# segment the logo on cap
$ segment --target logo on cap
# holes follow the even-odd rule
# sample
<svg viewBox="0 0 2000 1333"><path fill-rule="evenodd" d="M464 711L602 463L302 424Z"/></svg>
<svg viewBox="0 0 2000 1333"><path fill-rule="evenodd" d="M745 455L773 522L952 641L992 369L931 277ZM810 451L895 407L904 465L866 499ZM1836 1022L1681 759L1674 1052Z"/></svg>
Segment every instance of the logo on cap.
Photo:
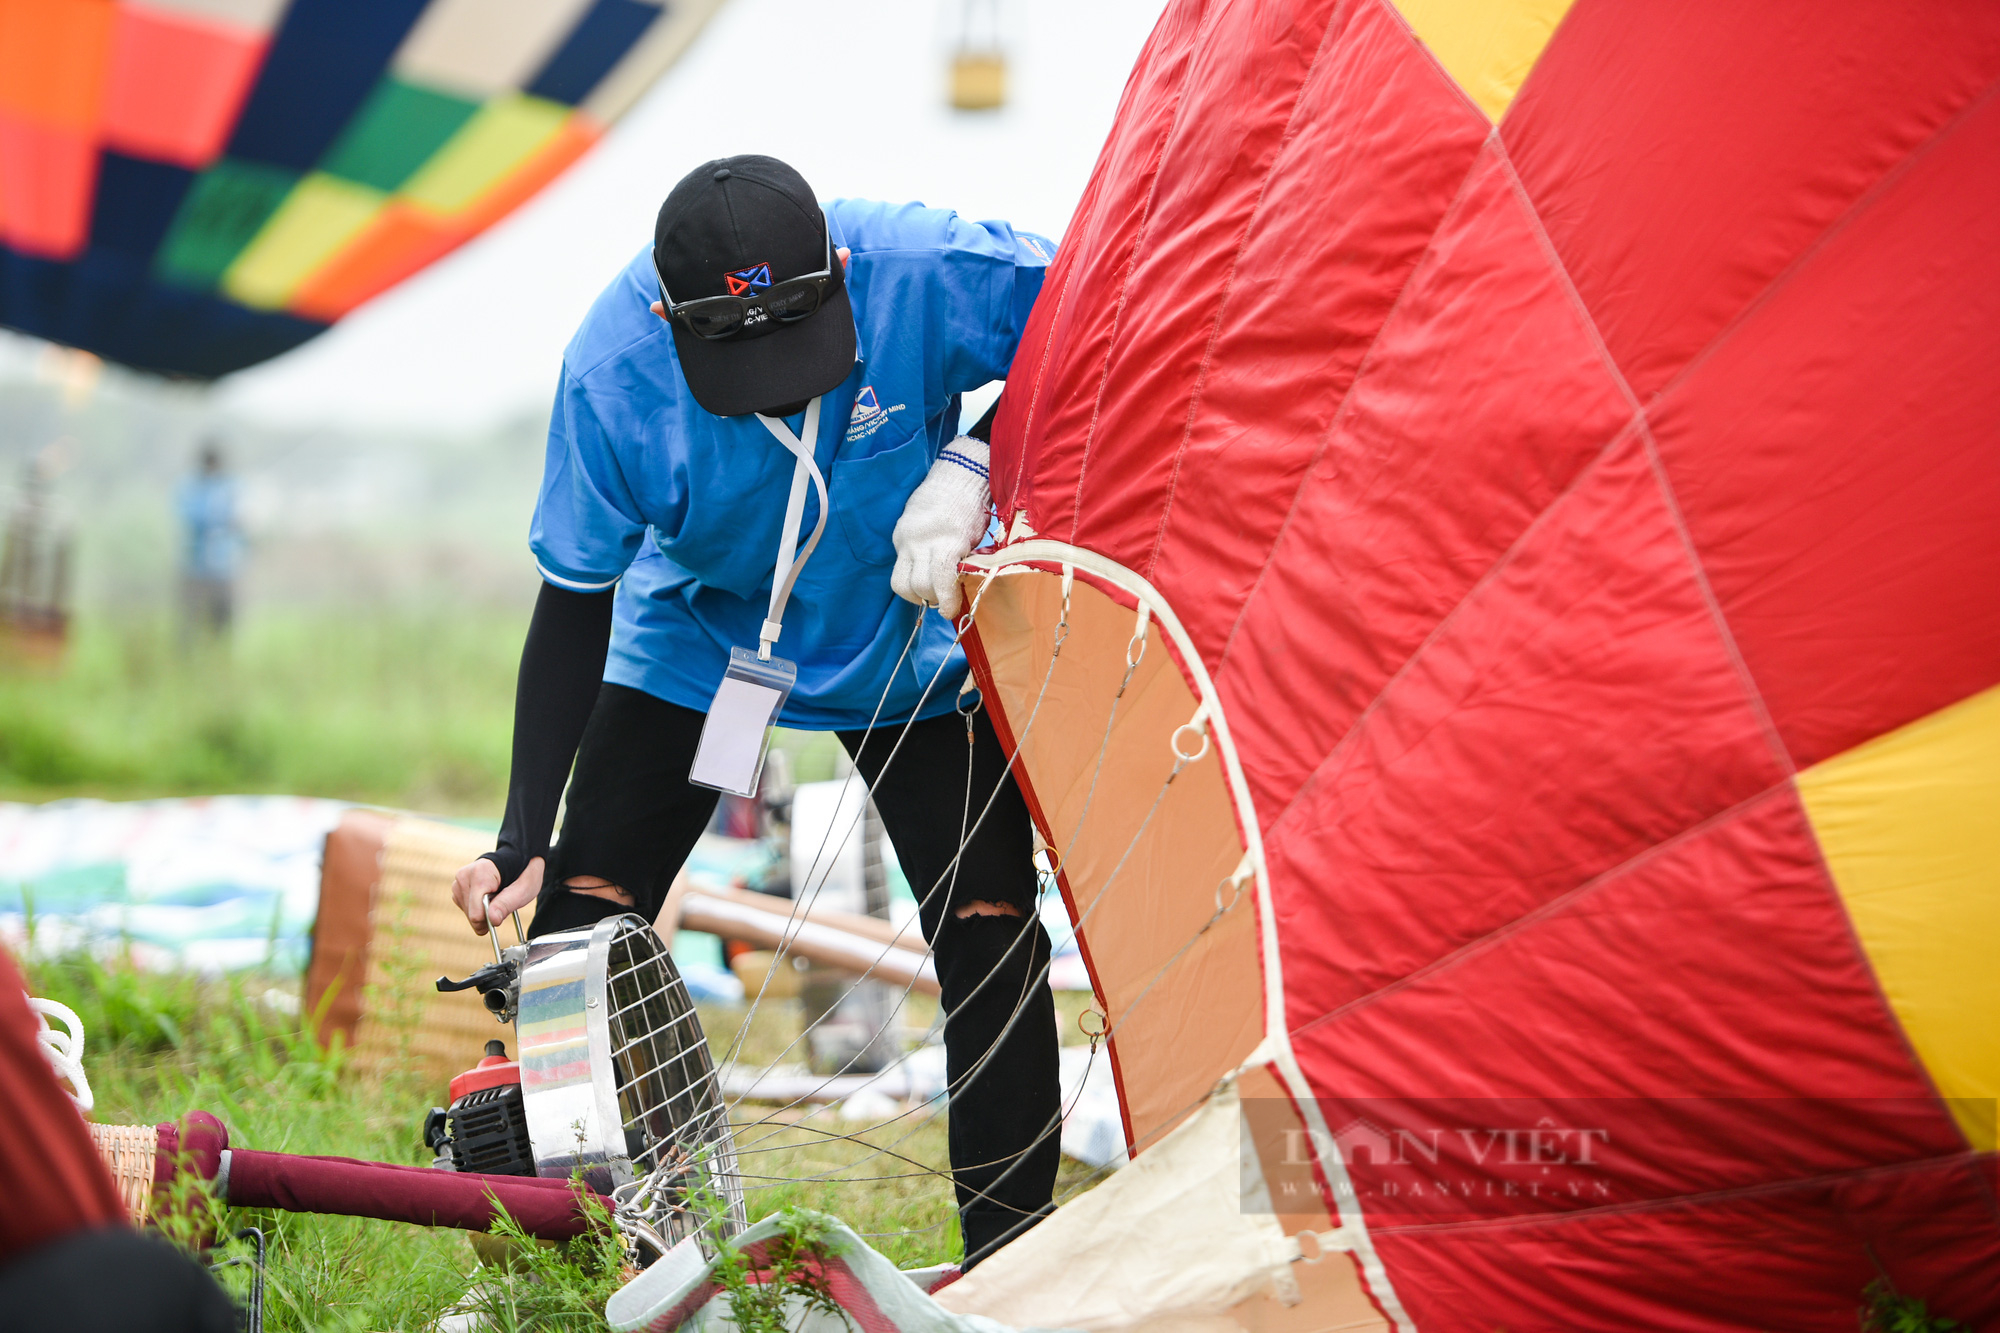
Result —
<svg viewBox="0 0 2000 1333"><path fill-rule="evenodd" d="M738 296L753 290L769 288L773 282L769 262L749 266L724 274L729 295Z"/></svg>

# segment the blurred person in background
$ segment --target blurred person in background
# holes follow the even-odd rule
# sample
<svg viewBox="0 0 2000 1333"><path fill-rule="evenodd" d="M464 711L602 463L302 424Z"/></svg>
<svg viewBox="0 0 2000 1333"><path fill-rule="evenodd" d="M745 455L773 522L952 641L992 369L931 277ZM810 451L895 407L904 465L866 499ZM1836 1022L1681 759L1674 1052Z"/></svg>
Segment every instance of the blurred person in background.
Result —
<svg viewBox="0 0 2000 1333"><path fill-rule="evenodd" d="M22 467L20 490L0 538L0 650L5 656L55 661L64 646L70 618L71 568L71 535L54 502L53 483L69 462L65 440L41 450Z"/></svg>
<svg viewBox="0 0 2000 1333"><path fill-rule="evenodd" d="M184 529L181 585L183 637L215 639L227 636L232 624L236 581L242 554L242 538L237 516L236 480L228 474L220 446L211 439L202 446L197 470L182 481L176 502Z"/></svg>
<svg viewBox="0 0 2000 1333"><path fill-rule="evenodd" d="M823 208L798 172L768 156L709 161L676 184L659 211L655 236L600 296L566 351L530 542L544 580L520 662L509 796L496 850L458 872L453 896L479 934L533 900L532 938L632 910L656 920L675 876L716 807L718 789L690 781L712 714L743 737L769 722L836 733L864 777L914 890L941 984L950 1095L949 1141L967 1268L1049 1212L1056 1169L1059 1096L1048 939L1037 918L1030 816L984 710L955 711L968 670L953 628L961 608L956 566L988 529L987 443L993 413L961 435L959 396L1005 376L1055 247L1041 237L929 207L836 199ZM777 717L732 711L755 648L795 660L797 680ZM560 842L549 836L569 779Z"/></svg>

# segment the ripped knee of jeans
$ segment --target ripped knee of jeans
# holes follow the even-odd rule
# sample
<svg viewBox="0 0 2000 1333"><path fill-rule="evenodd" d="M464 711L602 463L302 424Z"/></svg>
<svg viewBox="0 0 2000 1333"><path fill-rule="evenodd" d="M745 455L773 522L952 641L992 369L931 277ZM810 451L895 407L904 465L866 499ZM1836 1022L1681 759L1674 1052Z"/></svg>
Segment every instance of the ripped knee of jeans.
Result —
<svg viewBox="0 0 2000 1333"><path fill-rule="evenodd" d="M978 916L1005 917L1021 917L1026 914L1019 905L1003 901L975 900L956 906L953 915L957 918L962 919Z"/></svg>
<svg viewBox="0 0 2000 1333"><path fill-rule="evenodd" d="M573 875L563 880L563 888L570 892L607 900L626 906L633 906L636 900L634 896L619 886L597 876L583 875Z"/></svg>

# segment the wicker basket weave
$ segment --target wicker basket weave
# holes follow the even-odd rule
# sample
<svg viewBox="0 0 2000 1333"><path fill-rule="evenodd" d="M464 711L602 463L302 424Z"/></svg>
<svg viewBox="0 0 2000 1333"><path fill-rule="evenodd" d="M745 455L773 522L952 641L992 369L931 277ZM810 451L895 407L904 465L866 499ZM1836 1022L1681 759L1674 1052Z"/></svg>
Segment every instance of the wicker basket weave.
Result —
<svg viewBox="0 0 2000 1333"><path fill-rule="evenodd" d="M353 1044L357 1060L366 1066L392 1061L413 1063L433 1078L445 1079L477 1063L486 1041L498 1038L512 1044L513 1030L498 1023L474 991L440 994L432 986L439 974L461 978L494 960L489 939L474 935L451 897L450 887L456 871L492 846L491 834L426 820L402 818L392 824L384 841L379 886L374 896L362 1012ZM500 927L502 943L513 944L512 925Z"/></svg>
<svg viewBox="0 0 2000 1333"><path fill-rule="evenodd" d="M88 1127L94 1146L113 1178L121 1200L133 1225L141 1227L148 1219L154 1181L158 1134L157 1127L151 1125L131 1126L104 1125L92 1123Z"/></svg>

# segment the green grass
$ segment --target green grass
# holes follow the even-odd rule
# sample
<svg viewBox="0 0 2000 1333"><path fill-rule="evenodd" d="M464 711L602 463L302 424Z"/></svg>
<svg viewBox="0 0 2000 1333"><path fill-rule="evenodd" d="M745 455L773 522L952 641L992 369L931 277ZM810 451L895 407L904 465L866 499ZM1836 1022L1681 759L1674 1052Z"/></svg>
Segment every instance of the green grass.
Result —
<svg viewBox="0 0 2000 1333"><path fill-rule="evenodd" d="M228 644L188 646L166 616L128 621L99 615L78 618L64 661L54 667L0 664L0 800L37 802L71 796L135 799L160 796L268 792L339 798L441 814L499 818L507 781L516 673L527 614L493 607L405 604L387 609L344 611L328 606L249 614ZM776 744L791 753L795 778L809 782L835 777L838 742L830 733L779 732Z"/></svg>
<svg viewBox="0 0 2000 1333"><path fill-rule="evenodd" d="M338 797L448 813L496 813L504 796L511 728L514 679L526 618L503 610L460 608L432 613L413 607L395 611L345 614L331 609L251 615L228 645L182 646L167 620L80 619L59 669L14 667L0 674L0 799L42 800L71 794L119 798L228 792L277 792Z"/></svg>
<svg viewBox="0 0 2000 1333"><path fill-rule="evenodd" d="M1960 1321L1929 1313L1926 1301L1900 1294L1886 1278L1877 1278L1864 1290L1864 1306L1860 1309L1860 1327L1863 1333L1970 1333L1966 1325Z"/></svg>
<svg viewBox="0 0 2000 1333"><path fill-rule="evenodd" d="M282 1001L293 984L251 974L219 980L145 973L75 954L29 965L30 991L76 1008L88 1031L86 1067L98 1101L92 1119L109 1124L161 1123L201 1108L223 1119L235 1147L412 1164L428 1163L419 1130L425 1108L445 1101L445 1089L395 1067L363 1071L315 1046ZM532 1256L517 1272L480 1264L466 1233L374 1221L254 1210L232 1210L228 1227L260 1226L270 1239L266 1326L275 1333L297 1330L420 1330L482 1283L488 1310L512 1311L498 1329L602 1329L601 1301L618 1283L589 1252ZM915 1267L956 1258L960 1244L947 1174L946 1119L922 1107L883 1127L858 1127L835 1119L832 1111L745 1109L738 1115L742 1171L752 1181L747 1210L753 1221L790 1205L836 1214L902 1267ZM759 1062L775 1058L799 1032L796 1007L775 1001L759 1009L745 1042L744 1059ZM704 1009L704 1021L718 1055L737 1032L741 1007ZM1097 1175L1065 1159L1058 1195L1089 1183ZM931 1002L918 1000L904 1021L920 1029L934 1014ZM222 1274L232 1284L248 1280L244 1269Z"/></svg>

